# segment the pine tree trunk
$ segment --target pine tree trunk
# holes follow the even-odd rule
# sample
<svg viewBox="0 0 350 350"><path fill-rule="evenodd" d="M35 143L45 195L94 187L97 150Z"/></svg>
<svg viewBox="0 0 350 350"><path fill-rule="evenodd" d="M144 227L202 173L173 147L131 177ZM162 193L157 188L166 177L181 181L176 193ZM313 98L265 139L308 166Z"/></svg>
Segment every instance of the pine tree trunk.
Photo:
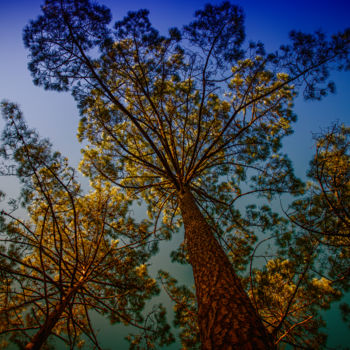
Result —
<svg viewBox="0 0 350 350"><path fill-rule="evenodd" d="M190 191L187 189L179 195L180 207L184 223L186 245L189 259L193 269L198 307L198 319L202 346L202 350L237 349L243 350L248 349L273 349L274 345L261 320L252 305L249 298L243 288L240 281L226 255L214 236L210 227L198 207Z"/></svg>
<svg viewBox="0 0 350 350"><path fill-rule="evenodd" d="M36 334L32 338L30 342L26 345L25 350L39 350L46 341L48 337L52 334L52 330L56 324L67 307L69 303L75 294L80 285L76 286L68 291L65 297L56 305L54 310L50 313L45 322Z"/></svg>

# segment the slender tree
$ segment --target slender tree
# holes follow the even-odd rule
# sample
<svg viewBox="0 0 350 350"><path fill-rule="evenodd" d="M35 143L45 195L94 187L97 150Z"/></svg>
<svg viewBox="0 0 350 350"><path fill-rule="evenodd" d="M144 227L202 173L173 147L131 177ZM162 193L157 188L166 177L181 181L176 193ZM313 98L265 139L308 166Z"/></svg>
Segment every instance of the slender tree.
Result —
<svg viewBox="0 0 350 350"><path fill-rule="evenodd" d="M112 322L119 322L139 328L144 337L136 336L136 343L145 342L149 345L158 341L160 345L170 343L173 338L167 334L169 327L165 322L163 309L155 307L152 314L144 321L142 311L146 301L159 291L155 280L147 274L147 262L155 249L147 240L150 234L147 222L136 223L128 215L128 202L120 192L97 185L90 193L83 195L73 169L68 167L67 160L57 152L52 152L49 141L40 139L35 131L28 129L17 106L10 103L2 103L3 111L7 123L2 137L4 144L3 153L18 163L18 176L23 185L21 198L28 212L28 219L20 219L7 210L1 210L1 227L0 276L2 283L0 288L1 314L0 334L3 349L8 341L16 343L22 349L35 349L48 348L48 339L55 336L67 343L70 348L85 347L83 338L91 342L93 348L101 349L91 318L92 311L108 316Z"/></svg>
<svg viewBox="0 0 350 350"><path fill-rule="evenodd" d="M24 33L24 43L30 51L31 60L29 66L36 84L60 91L72 90L83 115L79 131L80 138L88 140L90 145L84 152L82 171L98 181L104 180L136 194L140 192L149 205L150 214L174 227L176 223L183 222L185 229L184 245L194 274L200 334L203 349L238 348L255 349L274 348L273 342L242 286L238 277L218 239L221 230L230 228L225 220L214 222L226 212L232 219L240 215L231 208L236 200L249 192L269 196L286 191L297 191L299 184L293 177L288 159L279 153L281 138L291 132L290 124L296 119L291 110L293 99L301 85L306 97L318 99L334 89L333 84L328 82L329 68L349 68L349 31L335 35L328 41L321 32L311 35L295 32L291 33L292 44L284 46L275 54L267 54L261 43L251 43L245 50L242 45L245 37L243 24L244 18L241 8L225 2L218 6L209 5L196 12L194 21L180 30L171 28L167 37L160 35L150 24L147 11L130 12L123 20L116 22L113 30L107 26L111 18L108 8L85 1L49 0L42 8L43 14L27 26ZM247 190L240 183L252 174L252 188Z"/></svg>

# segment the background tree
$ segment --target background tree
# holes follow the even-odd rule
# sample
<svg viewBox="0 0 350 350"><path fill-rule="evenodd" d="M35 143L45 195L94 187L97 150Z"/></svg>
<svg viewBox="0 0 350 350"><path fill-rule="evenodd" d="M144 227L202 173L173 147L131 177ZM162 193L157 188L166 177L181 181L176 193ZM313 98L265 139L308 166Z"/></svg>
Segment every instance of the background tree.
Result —
<svg viewBox="0 0 350 350"><path fill-rule="evenodd" d="M349 186L350 178L350 156L349 152L350 144L350 128L343 125L336 124L321 134L315 136L316 146L316 151L313 159L310 163L310 169L308 173L310 181L306 198L295 202L293 207L294 211L291 215L291 219L303 228L307 230L320 240L320 243L331 246L340 247L349 247L350 243L350 217L348 205L350 198Z"/></svg>
<svg viewBox="0 0 350 350"><path fill-rule="evenodd" d="M349 141L350 129L344 125L334 124L332 127L315 136L316 150L314 157L310 163L310 168L308 175L310 180L307 191L304 197L294 202L288 213L289 218L297 225L307 231L323 246L328 258L325 264L334 283L336 282L346 289L349 287L350 227L350 219L348 205L350 198L349 186L350 182L350 166Z"/></svg>
<svg viewBox="0 0 350 350"><path fill-rule="evenodd" d="M0 335L2 339L2 348L6 347L7 341L17 344L20 348L31 349L50 348L48 341L55 336L67 343L70 348L85 347L85 340L89 340L94 348L100 348L91 317L93 311L109 317L111 321L135 326L141 330L141 334L130 338L134 345L149 346L155 342L161 345L171 343L172 337L167 333L170 327L166 325L162 306L155 307L145 320L142 313L146 301L159 292L155 281L147 274L147 262L157 247L149 241L149 224L145 221L138 224L128 215L129 202L119 191L96 184L94 190L83 196L74 170L68 166L67 160L57 152L52 152L49 141L40 139L35 131L28 129L17 106L10 103L2 103L2 109L7 124L3 133L3 153L14 160L18 166L17 172L22 185L21 199L28 213L28 219L19 219L12 212L1 210L1 226L0 277L2 282L0 291L1 313Z"/></svg>
<svg viewBox="0 0 350 350"><path fill-rule="evenodd" d="M310 163L310 168L307 174L310 180L303 197L294 201L286 214L292 224L289 230L281 228L282 234L276 235L279 248L277 257L267 262L265 270L255 272L255 281L260 313L269 314L273 321L282 310L287 310L291 315L292 322L286 317L287 325L283 325L279 320L280 327L276 327L281 335L276 340L283 340L283 336L288 338L284 340L297 347L318 348L325 344L325 335L314 333L324 323L317 311L321 308L328 308L331 302L340 299L349 287L349 218L347 204L349 200L349 171L350 167L349 142L349 128L344 125L335 124L315 136L315 154ZM295 304L281 300L281 295L286 296L288 300L291 292L295 300ZM267 227L275 226L276 222L271 222ZM281 285L279 279L286 281ZM344 303L342 309L347 310ZM282 293L283 288L289 289ZM290 281L294 283L291 289ZM276 302L281 305L276 308ZM288 308L283 307L283 302Z"/></svg>
<svg viewBox="0 0 350 350"><path fill-rule="evenodd" d="M72 91L79 104L83 117L79 133L82 139L87 139L91 145L86 151L82 170L96 181L106 180L134 193L140 192L149 204L151 214L161 218L173 228L180 211L185 230L185 247L194 273L200 333L203 348L219 348L228 344L258 348L272 347L272 343L217 238L227 221L220 221L215 232L213 222L224 215L231 219L239 220L239 213L231 208L235 201L246 193L261 193L270 197L275 193L298 190L299 184L293 177L288 159L279 153L281 138L291 132L290 123L296 119L291 110L292 102L298 88L304 85L305 97L320 98L335 87L328 81L329 69L334 65L338 68L348 68L349 32L337 34L328 42L322 33L307 35L295 32L291 34L292 43L274 54L266 54L262 44L251 44L245 51L242 46L244 38L242 9L226 2L218 6L207 5L204 10L197 11L195 20L181 31L171 28L168 37L160 36L150 23L145 10L130 13L111 30L107 26L110 20L110 13L105 7L91 4L87 1L47 1L43 7L43 14L25 29L24 40L31 53L30 67L35 83L49 89ZM252 188L247 191L241 182L253 173Z"/></svg>

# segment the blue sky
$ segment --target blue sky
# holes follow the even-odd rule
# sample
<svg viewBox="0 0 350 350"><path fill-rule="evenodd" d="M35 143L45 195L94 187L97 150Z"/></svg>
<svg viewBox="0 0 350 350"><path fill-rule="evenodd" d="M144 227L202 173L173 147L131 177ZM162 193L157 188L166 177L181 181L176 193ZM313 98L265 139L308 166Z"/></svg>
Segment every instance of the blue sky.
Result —
<svg viewBox="0 0 350 350"><path fill-rule="evenodd" d="M30 126L36 128L42 136L49 137L56 148L69 157L74 165L78 163L80 156L80 146L75 136L79 120L79 116L73 100L69 94L45 91L41 88L33 85L27 67L27 55L22 42L22 28L39 14L42 1L36 0L0 0L0 100L5 99L19 103ZM321 29L330 34L350 26L350 0L322 0L316 1L306 0L282 1L270 0L259 1L251 0L240 0L235 2L245 9L247 39L260 40L266 44L267 49L274 49L288 40L288 32L293 29L308 31ZM317 132L337 119L349 125L350 72L333 75L337 85L337 93L321 102L305 102L298 98L295 108L299 120L295 125L295 133L285 141L285 149L293 160L298 176L302 177L313 152L312 145L312 132ZM159 31L164 32L170 27L186 24L190 21L195 10L203 7L207 1L197 0L156 1L152 0L132 0L126 1L106 0L100 2L111 8L114 20L119 20L130 10L145 8L150 9L150 20ZM337 332L333 330L333 338L343 336L344 329ZM6 180L0 177L0 182ZM214 4L222 1L213 1Z"/></svg>

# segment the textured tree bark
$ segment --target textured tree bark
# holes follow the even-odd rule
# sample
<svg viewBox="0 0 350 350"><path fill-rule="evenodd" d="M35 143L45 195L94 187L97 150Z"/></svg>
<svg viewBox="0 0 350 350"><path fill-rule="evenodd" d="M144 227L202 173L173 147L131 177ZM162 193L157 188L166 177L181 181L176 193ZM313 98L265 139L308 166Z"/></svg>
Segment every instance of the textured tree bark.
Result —
<svg viewBox="0 0 350 350"><path fill-rule="evenodd" d="M189 259L193 269L198 307L198 319L202 346L202 350L235 349L274 349L273 341L263 325L249 298L243 288L240 281L226 255L214 236L210 227L198 207L190 191L187 189L178 195L184 224L186 245Z"/></svg>
<svg viewBox="0 0 350 350"><path fill-rule="evenodd" d="M32 338L30 342L25 346L25 350L39 350L45 342L52 332L52 330L60 318L62 314L75 294L80 285L70 289L66 295L62 300L62 301L57 304L54 310L50 313L45 322L36 334Z"/></svg>

